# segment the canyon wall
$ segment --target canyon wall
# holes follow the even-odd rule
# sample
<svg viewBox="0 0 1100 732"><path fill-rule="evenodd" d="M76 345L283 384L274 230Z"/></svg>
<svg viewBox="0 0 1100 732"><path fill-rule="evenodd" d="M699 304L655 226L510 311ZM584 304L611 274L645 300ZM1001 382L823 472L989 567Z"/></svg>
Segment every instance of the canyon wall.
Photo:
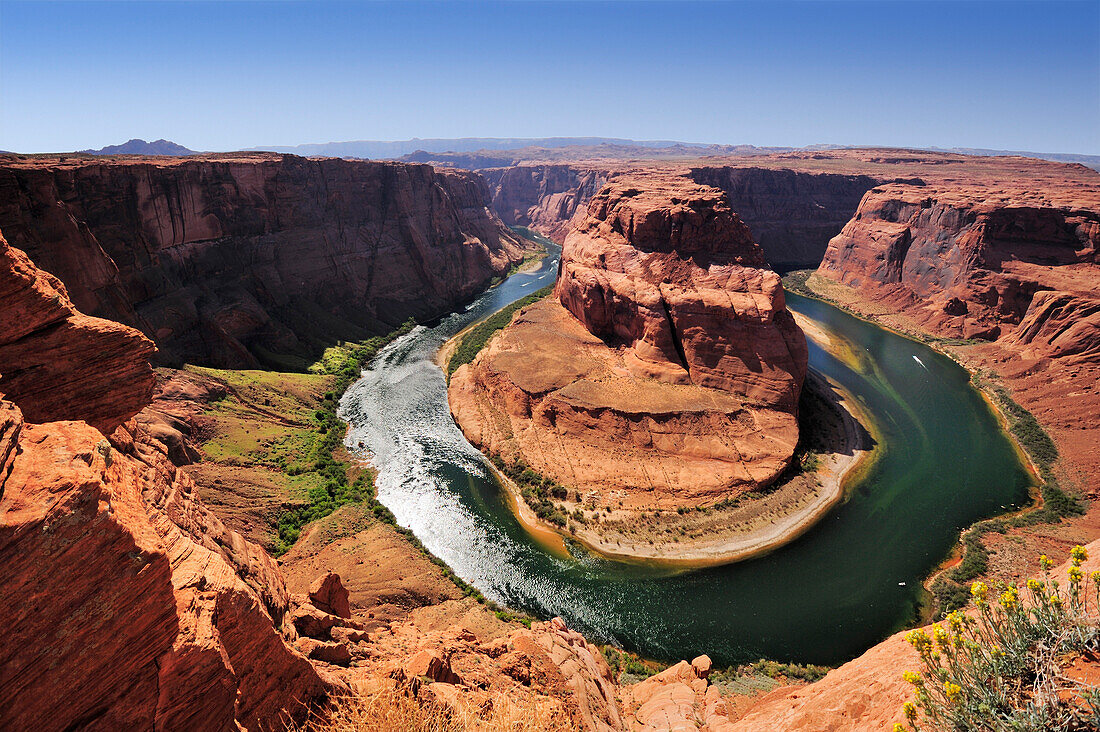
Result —
<svg viewBox="0 0 1100 732"><path fill-rule="evenodd" d="M726 191L730 206L747 225L768 262L775 268L811 267L819 264L829 241L852 216L864 193L881 180L867 175L806 172L779 168L720 166L702 166L682 169L676 165L667 165L668 171L681 173L698 183ZM493 193L493 208L506 223L531 227L562 243L578 210L582 213L607 179L630 172L640 166L608 163L602 167L584 164L530 164L478 171L488 179Z"/></svg>
<svg viewBox="0 0 1100 732"><path fill-rule="evenodd" d="M920 185L895 183L875 188L865 195L855 216L831 242L818 274L890 301L935 332L953 336L994 340L1028 321L1014 339L1024 345L1063 339L1051 352L1078 353L1093 348L1076 337L1066 343L1065 328L1046 326L1050 318L1064 319L1069 312L1096 328L1097 277L1100 272L1100 190L1035 191L980 185ZM1074 326L1078 336L1087 334L1084 322Z"/></svg>
<svg viewBox="0 0 1100 732"><path fill-rule="evenodd" d="M779 277L768 268L744 223L731 211L722 191L674 175L616 176L588 205L586 213L566 239L555 296L522 310L472 364L458 368L450 383L451 411L471 442L511 462L521 460L540 473L584 493L587 501L629 512L716 502L774 480L790 461L798 439L797 402L808 362L805 338L786 309Z"/></svg>
<svg viewBox="0 0 1100 732"><path fill-rule="evenodd" d="M608 176L608 170L577 165L560 164L556 165L523 165L478 171L488 181L491 188L493 209L506 224L530 227L559 243L563 242L570 229L570 222L579 210L583 212L589 201L601 189Z"/></svg>
<svg viewBox="0 0 1100 732"><path fill-rule="evenodd" d="M79 314L60 285L0 239L0 310L21 316L4 320L0 334L0 460L0 616L5 617L5 637L0 649L0 727L7 729L265 729L303 711L302 704L343 686L322 676L278 631L291 601L274 560L227 528L197 500L193 481L169 461L162 446L129 420L151 388L150 343L133 329ZM18 405L2 397L11 387L18 396ZM24 367L27 362L48 364L48 368Z"/></svg>
<svg viewBox="0 0 1100 732"><path fill-rule="evenodd" d="M410 317L424 319L440 315L479 292L523 258L530 245L512 234L489 209L489 191L482 177L461 171L437 171L425 165L302 158L287 155L237 154L182 159L0 158L0 230L35 263L64 282L75 305L84 312L133 326L157 343L164 363L188 361L227 367L301 367L337 338L353 339L389 330Z"/></svg>
<svg viewBox="0 0 1100 732"><path fill-rule="evenodd" d="M830 239L837 234L854 213L864 193L880 181L870 176L804 172L782 169L735 167L698 167L691 169L690 177L698 183L713 186L726 192L731 207L749 227L755 240L772 266L777 269L815 267L820 263Z"/></svg>

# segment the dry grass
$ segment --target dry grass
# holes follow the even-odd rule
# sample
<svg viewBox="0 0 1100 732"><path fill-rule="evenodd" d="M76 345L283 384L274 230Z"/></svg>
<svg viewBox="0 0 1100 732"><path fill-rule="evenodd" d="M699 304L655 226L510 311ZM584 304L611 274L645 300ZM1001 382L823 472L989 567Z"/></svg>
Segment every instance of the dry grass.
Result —
<svg viewBox="0 0 1100 732"><path fill-rule="evenodd" d="M453 709L449 705L422 701L398 687L387 686L373 691L333 698L325 708L312 712L304 724L288 726L287 732L565 732L574 728L555 702L548 697L514 700L499 695L479 710Z"/></svg>

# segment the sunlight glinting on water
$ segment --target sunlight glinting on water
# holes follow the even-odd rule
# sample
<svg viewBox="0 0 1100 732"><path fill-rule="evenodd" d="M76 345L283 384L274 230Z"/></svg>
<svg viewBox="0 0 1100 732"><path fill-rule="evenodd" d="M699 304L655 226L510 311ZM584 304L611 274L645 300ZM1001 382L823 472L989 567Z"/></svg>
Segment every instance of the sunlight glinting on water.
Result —
<svg viewBox="0 0 1100 732"><path fill-rule="evenodd" d="M516 521L479 452L467 442L449 414L444 374L431 360L444 341L470 324L554 280L557 251L534 273L513 275L464 309L429 327L419 327L384 349L342 399L340 415L350 423L347 444L352 451L370 457L378 469L378 499L436 555L491 600L546 618L558 615L595 640L615 642L642 653L671 660L709 652L718 663L736 663L761 657L831 663L849 658L906 622L915 610L921 578L940 560L954 541L958 528L1026 498L1026 476L984 402L968 385L966 373L953 362L923 346L856 320L825 304L790 296L790 305L851 342L868 369L857 372L810 343L811 367L852 391L881 427L883 441L876 461L841 504L802 537L763 558L689 573L609 561L576 550L574 559L561 559L543 550Z"/></svg>

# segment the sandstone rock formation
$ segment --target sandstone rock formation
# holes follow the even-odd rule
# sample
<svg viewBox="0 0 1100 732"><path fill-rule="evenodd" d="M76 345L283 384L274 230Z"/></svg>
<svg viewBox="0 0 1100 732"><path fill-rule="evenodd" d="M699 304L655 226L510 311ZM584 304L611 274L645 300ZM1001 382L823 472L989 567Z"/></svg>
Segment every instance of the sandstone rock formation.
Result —
<svg viewBox="0 0 1100 732"><path fill-rule="evenodd" d="M892 326L920 334L991 342L955 348L970 370L993 369L1018 402L1034 414L1054 438L1068 463L1068 482L1087 494L1100 494L1100 392L1095 390L1100 370L1100 174L1079 167L1011 161L1017 166L1015 173L992 179L972 170L958 180L929 183L896 183L875 188L864 197L854 218L832 242L814 280L851 308L888 320Z"/></svg>
<svg viewBox="0 0 1100 732"><path fill-rule="evenodd" d="M1021 323L1039 291L1063 291L1058 313L1064 312L1067 298L1090 298L1097 288L1100 236L1100 175L1096 187L1064 191L994 188L988 184L922 185L896 183L875 188L865 195L854 218L831 243L818 273L851 286L863 288L906 309L933 330L952 335L993 340ZM1048 295L1032 313L1025 338L1034 339L1043 330L1040 321L1053 314Z"/></svg>
<svg viewBox="0 0 1100 732"><path fill-rule="evenodd" d="M69 728L255 729L301 713L303 704L336 687L290 647L278 630L290 601L276 564L260 549L229 530L194 497L194 484L133 421L117 426L106 439L102 432L129 418L151 386L150 343L132 328L84 316L74 310L61 286L1 240L0 310L21 315L2 324L0 390L12 385L25 412L0 396L0 614L7 623L0 654L0 726L6 729ZM40 335L52 329L65 335L62 341ZM48 368L19 368L26 363L48 363ZM82 355L66 349L85 345Z"/></svg>
<svg viewBox="0 0 1100 732"><path fill-rule="evenodd" d="M622 177L612 180L589 204L587 216L566 239L555 297L519 311L511 325L495 337L474 363L456 370L450 384L451 411L471 442L509 461L522 460L537 471L581 492L583 503L634 510L714 502L771 481L787 466L797 442L797 403L808 360L804 336L785 307L778 276L767 268L746 227L729 208L721 191L674 176Z"/></svg>
<svg viewBox="0 0 1100 732"><path fill-rule="evenodd" d="M39 266L62 280L79 310L137 327L160 346L160 359L170 363L188 361L231 367L300 365L336 338L352 339L389 330L410 317L436 317L485 288L491 280L522 260L529 244L513 235L488 209L490 193L481 177L460 171L436 171L424 165L305 158L258 153L148 159L0 158L0 229Z"/></svg>
<svg viewBox="0 0 1100 732"><path fill-rule="evenodd" d="M771 271L750 233L718 190L673 178L620 178L605 187L589 206L589 216L567 238L555 295L590 333L627 352L626 359L635 376L724 390L758 404L794 408L806 369L806 341L786 308L778 275Z"/></svg>
<svg viewBox="0 0 1100 732"><path fill-rule="evenodd" d="M193 497L193 484L137 432L123 426L108 440L84 422L55 422L21 426L18 449L0 501L0 609L9 624L2 648L0 726L13 729L82 727L184 729L260 728L301 712L301 705L336 687L286 644L276 627L288 609L288 596L275 564L263 551L229 531Z"/></svg>
<svg viewBox="0 0 1100 732"><path fill-rule="evenodd" d="M600 190L606 181L608 174L605 169L562 164L558 165L523 165L479 171L491 184L493 209L506 224L532 227L558 243L563 242L570 229L570 222L578 212L584 213L588 203Z"/></svg>
<svg viewBox="0 0 1100 732"><path fill-rule="evenodd" d="M3 305L4 320L0 335L0 390L19 406L28 421L82 420L108 434L148 403L154 380L148 361L154 349L151 342L132 329L113 322L86 316L75 309L64 286L54 277L37 268L23 252L10 246L0 233L0 301Z"/></svg>

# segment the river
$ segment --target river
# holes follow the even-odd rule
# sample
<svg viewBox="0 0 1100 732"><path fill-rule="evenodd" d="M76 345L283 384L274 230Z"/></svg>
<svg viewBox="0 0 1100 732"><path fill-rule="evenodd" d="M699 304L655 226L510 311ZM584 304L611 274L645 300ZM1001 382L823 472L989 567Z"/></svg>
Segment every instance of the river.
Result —
<svg viewBox="0 0 1100 732"><path fill-rule="evenodd" d="M545 619L557 615L593 640L614 643L652 658L672 660L708 653L720 666L764 658L830 665L847 660L916 618L922 579L948 554L963 526L1027 503L1030 478L987 404L969 384L967 371L934 350L855 318L827 304L791 294L787 305L821 325L831 336L850 345L850 356L842 362L810 341L810 367L852 393L875 422L876 457L850 488L848 497L802 537L766 556L732 565L687 571L608 561L575 549L572 559L557 558L532 540L511 514L504 493L477 450L467 442L449 414L444 375L431 359L440 345L467 325L554 281L561 251L555 247L537 271L512 275L461 312L415 330L388 346L344 395L339 413L350 425L347 446L370 454L378 470L378 498L436 555L490 599Z"/></svg>

